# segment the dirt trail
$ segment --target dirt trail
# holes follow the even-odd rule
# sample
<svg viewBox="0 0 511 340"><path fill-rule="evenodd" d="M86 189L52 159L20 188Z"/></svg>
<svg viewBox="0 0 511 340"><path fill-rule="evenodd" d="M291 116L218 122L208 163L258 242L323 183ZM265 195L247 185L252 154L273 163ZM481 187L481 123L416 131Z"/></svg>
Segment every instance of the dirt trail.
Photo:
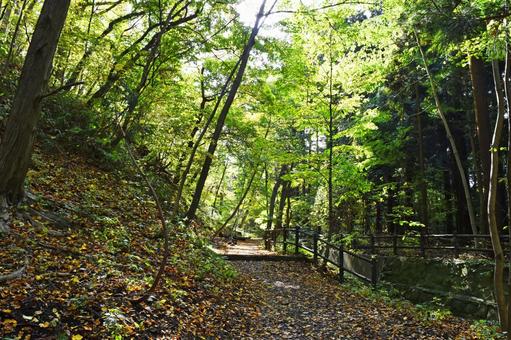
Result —
<svg viewBox="0 0 511 340"><path fill-rule="evenodd" d="M212 249L217 253L223 255L240 255L247 256L276 255L276 253L271 251L266 250L262 248L262 240L258 239L248 239L246 240L240 240L233 244L223 243L217 248Z"/></svg>
<svg viewBox="0 0 511 340"><path fill-rule="evenodd" d="M248 338L255 339L441 339L472 338L468 332L469 323L456 318L428 324L420 323L412 313L406 310L399 311L392 307L358 295L340 285L334 280L319 273L307 263L294 262L237 261L232 263L241 274L250 279L261 292L260 310L261 315Z"/></svg>

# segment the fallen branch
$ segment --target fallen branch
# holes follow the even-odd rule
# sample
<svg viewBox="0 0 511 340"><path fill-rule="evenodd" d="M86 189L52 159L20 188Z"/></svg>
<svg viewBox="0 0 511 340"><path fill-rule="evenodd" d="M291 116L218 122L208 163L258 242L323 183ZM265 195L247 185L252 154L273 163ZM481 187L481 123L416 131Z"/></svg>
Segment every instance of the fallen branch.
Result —
<svg viewBox="0 0 511 340"><path fill-rule="evenodd" d="M46 228L39 222L35 220L27 213L22 215L22 217L32 225L36 231L41 232L43 232L50 236L57 237L64 237L69 236L69 233L53 230Z"/></svg>
<svg viewBox="0 0 511 340"><path fill-rule="evenodd" d="M71 221L56 214L48 211L39 211L30 207L29 206L28 211L28 212L33 215L37 215L43 219L51 223L56 227L62 229L72 228L72 223Z"/></svg>
<svg viewBox="0 0 511 340"><path fill-rule="evenodd" d="M24 265L19 269L11 273L3 275L0 275L0 282L4 282L9 281L15 279L21 278L26 271L28 267L29 263L29 258L27 255L25 258Z"/></svg>

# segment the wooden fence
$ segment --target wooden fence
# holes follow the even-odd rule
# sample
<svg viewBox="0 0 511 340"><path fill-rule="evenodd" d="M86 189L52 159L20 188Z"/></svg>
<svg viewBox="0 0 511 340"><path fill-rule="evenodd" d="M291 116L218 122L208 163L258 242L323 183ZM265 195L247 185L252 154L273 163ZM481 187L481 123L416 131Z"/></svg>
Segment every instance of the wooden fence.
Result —
<svg viewBox="0 0 511 340"><path fill-rule="evenodd" d="M423 257L451 255L458 258L462 253L477 253L492 256L493 252L490 235L456 234L415 234L401 235L395 234L391 235L383 234L360 236L353 240L349 248L341 244L335 244L326 240L322 234L310 229L297 227L289 228L275 229L271 231L272 235L265 236L265 244L271 241L282 244L282 248L285 254L291 249L296 254L303 250L311 254L315 263L320 259L338 268L338 276L340 281L344 281L344 272L348 272L360 279L373 285L377 284L381 268L381 262L378 255L419 255ZM508 235L501 235L500 237L505 254L511 256L511 243ZM357 250L366 252L366 254L356 253ZM276 236L280 234L280 239Z"/></svg>
<svg viewBox="0 0 511 340"><path fill-rule="evenodd" d="M362 254L358 254L350 250L345 249L342 245L337 245L327 241L322 235L315 231L299 228L284 228L271 231L277 233L282 233L282 239L276 242L281 243L285 254L291 247L295 254L299 254L300 249L312 254L313 260L316 264L320 258L329 263L338 269L338 278L340 282L344 281L344 272L350 273L359 279L373 285L377 285L379 274L379 264L378 259L374 256L369 256Z"/></svg>
<svg viewBox="0 0 511 340"><path fill-rule="evenodd" d="M453 255L458 258L461 253L481 253L492 256L493 252L490 235L456 234L433 234L383 235L377 235L361 236L352 242L351 248L368 252L372 255L384 254L391 251L393 255L403 255L406 251L414 253L418 253L423 257L430 255L438 256ZM504 250L509 255L510 248L509 235L501 235L500 237Z"/></svg>

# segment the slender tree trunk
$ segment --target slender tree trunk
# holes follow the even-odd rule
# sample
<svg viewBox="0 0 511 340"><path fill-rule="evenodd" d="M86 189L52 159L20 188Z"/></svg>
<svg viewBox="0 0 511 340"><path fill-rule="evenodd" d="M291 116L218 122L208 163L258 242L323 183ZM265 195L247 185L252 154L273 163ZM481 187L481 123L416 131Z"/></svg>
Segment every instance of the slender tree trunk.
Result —
<svg viewBox="0 0 511 340"><path fill-rule="evenodd" d="M376 234L380 234L383 232L382 217L382 203L378 201L375 204L376 209L375 222L375 230Z"/></svg>
<svg viewBox="0 0 511 340"><path fill-rule="evenodd" d="M214 118L223 98L227 92L230 83L240 63L241 59L240 59L231 72L227 79L222 88L221 93L217 100L215 105L205 124L195 142L188 158L187 164L184 171L179 175L179 183L178 190L174 204L174 209L173 207L174 214L178 214L180 210L180 204L185 185L192 166L195 158L196 153L200 145L203 138L208 130L209 127Z"/></svg>
<svg viewBox="0 0 511 340"><path fill-rule="evenodd" d="M287 165L282 165L280 169L279 173L275 181L270 198L269 202L267 219L266 230L268 231L272 229L272 226L274 218L275 205L278 194L278 192L282 182L282 176L286 175L287 169Z"/></svg>
<svg viewBox="0 0 511 340"><path fill-rule="evenodd" d="M70 0L45 0L25 59L19 83L10 114L7 120L5 133L0 146L0 196L5 196L10 202L18 202L23 196L23 184L30 162L36 126L39 119L41 108L41 103L51 70L53 59L61 32L64 25L70 3Z"/></svg>
<svg viewBox="0 0 511 340"><path fill-rule="evenodd" d="M276 220L275 229L282 229L283 224L284 212L289 189L289 182L285 181L282 187L280 200L279 203L279 207Z"/></svg>
<svg viewBox="0 0 511 340"><path fill-rule="evenodd" d="M8 0L6 6L5 12L1 23L0 29L4 34L7 37L9 31L10 21L11 16L13 8L15 8L18 0L14 0L10 1Z"/></svg>
<svg viewBox="0 0 511 340"><path fill-rule="evenodd" d="M221 178L219 182L215 191L214 201L212 207L212 213L215 208L216 210L216 205L218 197L218 195L222 186L227 170L228 166L228 162L226 160L222 173Z"/></svg>
<svg viewBox="0 0 511 340"><path fill-rule="evenodd" d="M416 91L416 109L417 133L417 137L419 160L419 188L420 192L419 207L419 214L421 223L425 226L427 232L429 226L428 207L427 182L425 174L425 164L423 135L422 118L420 111L420 102L419 89L417 86Z"/></svg>
<svg viewBox="0 0 511 340"><path fill-rule="evenodd" d="M329 45L330 49L330 53L329 60L330 58L329 81L329 108L328 112L329 116L328 129L328 140L327 144L328 152L328 182L327 186L328 192L328 222L327 241L330 242L332 238L335 229L333 195L333 159L334 137L334 125L333 90L333 67L334 63L332 51L332 32L330 31ZM325 251L325 258L329 260L330 251L330 247L328 244ZM327 266L327 260L324 259L323 266Z"/></svg>
<svg viewBox="0 0 511 340"><path fill-rule="evenodd" d="M214 236L216 236L224 229L225 229L228 224L232 219L238 212L251 189L254 180L258 172L258 168L256 167L253 172L249 180L248 184L243 193L237 205L233 211L225 221L220 228L219 228L215 231Z"/></svg>
<svg viewBox="0 0 511 340"><path fill-rule="evenodd" d="M11 60L13 53L16 41L20 28L24 13L25 8L27 4L28 0L23 0L23 2L19 12L18 20L16 22L15 28L12 36L10 44L4 67L8 67L11 62Z"/></svg>
<svg viewBox="0 0 511 340"><path fill-rule="evenodd" d="M497 305L499 320L503 329L508 329L508 301L505 294L505 279L504 275L505 259L500 239L499 230L497 222L496 209L499 165L499 155L500 141L504 124L505 106L502 81L498 61L494 60L492 63L493 74L497 101L498 112L490 150L491 154L490 173L490 184L488 192L488 221L495 261L494 274L494 284L495 298ZM506 62L506 75L507 73L507 60Z"/></svg>
<svg viewBox="0 0 511 340"><path fill-rule="evenodd" d="M452 190L451 178L452 178L449 165L448 164L446 168L443 172L443 178L445 209L445 214L446 218L445 223L445 229L447 233L453 233L454 231L453 201ZM447 160L447 163L450 163L450 160Z"/></svg>
<svg viewBox="0 0 511 340"><path fill-rule="evenodd" d="M488 93L484 64L483 60L479 58L471 56L469 59L469 67L472 86L476 127L479 149L479 156L482 173L482 187L483 191L481 193L483 202L487 202L488 198L488 194L490 167L490 124L489 105L487 97ZM488 231L488 221L486 203L480 206L480 230L483 234Z"/></svg>
<svg viewBox="0 0 511 340"><path fill-rule="evenodd" d="M285 228L290 228L291 219L292 213L291 198L291 194L288 194L287 196L287 200L285 218Z"/></svg>
<svg viewBox="0 0 511 340"><path fill-rule="evenodd" d="M400 188L399 187L399 181L397 185L396 183L396 188L393 188L391 185L388 190L388 194L385 217L388 233L393 234L399 234L398 226L395 222L394 216L394 208L396 205L396 193L398 193Z"/></svg>
<svg viewBox="0 0 511 340"><path fill-rule="evenodd" d="M456 163L462 182L466 204L469 215L471 229L473 234L477 234L478 233L473 205L470 194L470 190L464 168L453 136L439 99L436 87L429 69L425 55L416 32L414 31L416 40L429 80L437 111L443 123L448 139L449 140Z"/></svg>
<svg viewBox="0 0 511 340"><path fill-rule="evenodd" d="M455 199L456 217L456 228L457 232L466 234L471 233L469 216L465 202L465 197L463 183L462 179L460 177L456 162L452 152L448 152L450 159L449 163L450 163L452 178L452 188ZM461 161L465 163L467 159L467 151L462 129L453 129L453 133L455 142L459 147L458 151ZM457 121L463 119L459 116L453 119L453 121ZM457 112L453 112L455 115Z"/></svg>
<svg viewBox="0 0 511 340"><path fill-rule="evenodd" d="M507 51L506 59L507 57L506 64L504 82L505 95L507 118L507 150L506 154L507 158L506 166L507 190L507 196L508 200L507 204L508 226L511 222L511 114L511 86L510 82L511 72L509 65L510 56L509 51ZM509 319L511 315L511 303L508 296L507 308L508 322L508 340L511 336L511 323ZM511 291L511 264L508 263L508 295ZM508 235L510 241L511 239L511 228L508 228ZM511 259L511 249L508 249L508 259ZM507 43L506 48L507 50Z"/></svg>
<svg viewBox="0 0 511 340"><path fill-rule="evenodd" d="M263 16L266 0L263 0L250 36L240 59L240 65L237 74L218 118L216 126L212 136L201 172L192 200L192 202L186 215L189 221L193 219L199 206L203 190L213 159L218 143L220 139L226 118L237 94L237 92L241 84L251 51L255 44L256 38L260 28L260 23Z"/></svg>

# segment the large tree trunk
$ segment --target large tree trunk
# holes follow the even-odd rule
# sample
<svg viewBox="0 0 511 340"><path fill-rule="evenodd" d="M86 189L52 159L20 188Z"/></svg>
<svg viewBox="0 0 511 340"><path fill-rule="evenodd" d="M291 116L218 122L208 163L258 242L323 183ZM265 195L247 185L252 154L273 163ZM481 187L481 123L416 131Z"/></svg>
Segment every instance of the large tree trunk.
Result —
<svg viewBox="0 0 511 340"><path fill-rule="evenodd" d="M488 194L490 167L490 133L489 106L487 98L488 94L487 83L485 73L484 62L480 58L470 57L469 62L473 96L476 127L479 149L479 158L481 162L482 180L482 186L483 191L480 194L483 202L487 202ZM480 229L482 233L488 231L488 222L486 206L481 204L480 211Z"/></svg>
<svg viewBox="0 0 511 340"><path fill-rule="evenodd" d="M0 196L5 196L10 202L18 202L23 196L23 184L29 166L35 134L35 129L40 116L41 103L51 70L53 59L58 42L68 11L70 0L45 0L27 54L23 67L18 87L10 114L7 120L5 133L0 146Z"/></svg>
<svg viewBox="0 0 511 340"><path fill-rule="evenodd" d="M203 165L199 179L197 183L190 207L186 215L190 221L194 218L200 203L200 201L206 180L209 174L209 172L218 143L220 139L226 118L237 94L237 92L241 84L251 51L255 44L256 38L260 28L260 23L263 16L266 0L264 0L261 5L256 20L252 29L251 34L240 59L240 65L237 73L225 102L219 115Z"/></svg>

